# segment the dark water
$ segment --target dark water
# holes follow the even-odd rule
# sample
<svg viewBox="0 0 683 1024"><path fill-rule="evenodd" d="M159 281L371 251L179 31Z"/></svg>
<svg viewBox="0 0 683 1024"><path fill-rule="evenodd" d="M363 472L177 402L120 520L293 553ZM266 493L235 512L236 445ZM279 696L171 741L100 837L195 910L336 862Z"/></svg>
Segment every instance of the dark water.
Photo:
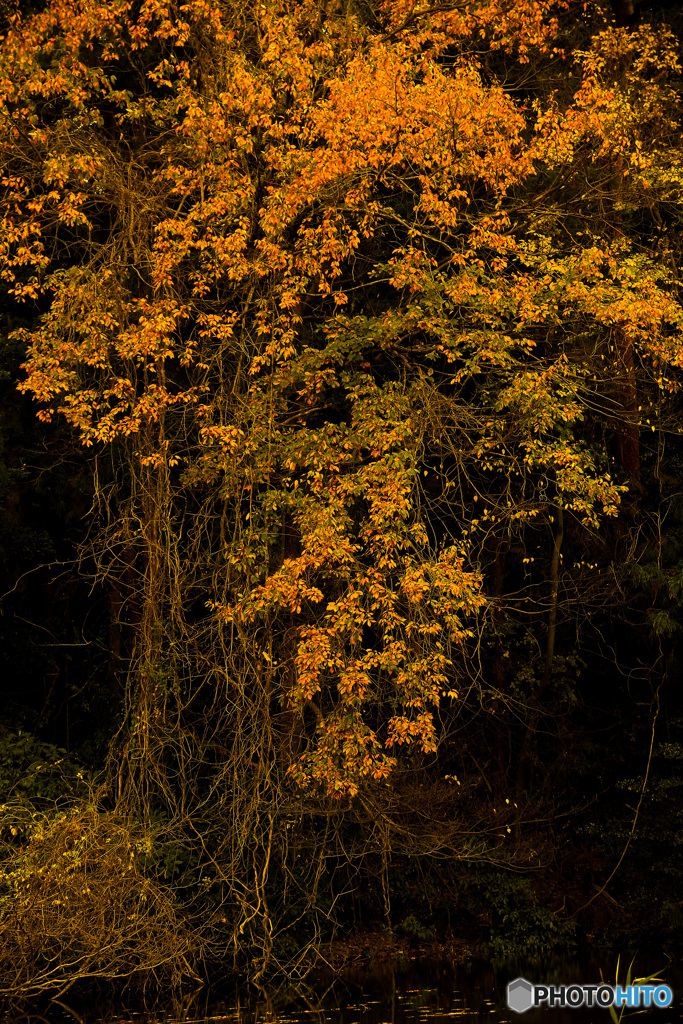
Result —
<svg viewBox="0 0 683 1024"><path fill-rule="evenodd" d="M542 969L519 965L498 968L481 961L459 965L443 960L416 960L398 964L345 972L342 978L319 976L310 994L304 994L281 1007L275 1002L241 1010L240 1018L230 1018L237 1024L308 1024L542 1024L613 1024L606 1009L578 1010L539 1009L518 1015L507 1008L507 983L520 975L537 984L601 983L601 972L599 966L564 963ZM679 1024L683 1017L683 975L675 979L670 969L661 976L674 989L674 1002L670 1008L648 1010L650 1024ZM601 970L606 982L615 983L613 964L611 971ZM650 973L662 965L648 965L635 973ZM621 1024L626 1024L635 1011L624 1011ZM638 1019L646 1024L640 1012Z"/></svg>
<svg viewBox="0 0 683 1024"><path fill-rule="evenodd" d="M541 1009L518 1015L506 1008L506 983L520 975L537 984L600 983L600 967L565 963L542 969L522 966L496 967L480 961L457 965L447 960L405 960L399 963L347 970L343 975L321 974L310 976L302 983L261 991L232 990L221 995L201 990L153 1010L119 1004L113 1007L74 1005L72 1015L66 1005L43 1008L41 1014L18 1014L12 1018L18 1024L32 1022L96 1024L230 1024L542 1024L613 1024L607 1009L577 1010ZM668 1009L625 1010L620 1024L679 1024L683 1017L683 973L665 965L661 978L674 989L674 1003ZM636 974L650 973L663 965L636 962ZM601 969L605 982L614 984L614 964L611 969Z"/></svg>

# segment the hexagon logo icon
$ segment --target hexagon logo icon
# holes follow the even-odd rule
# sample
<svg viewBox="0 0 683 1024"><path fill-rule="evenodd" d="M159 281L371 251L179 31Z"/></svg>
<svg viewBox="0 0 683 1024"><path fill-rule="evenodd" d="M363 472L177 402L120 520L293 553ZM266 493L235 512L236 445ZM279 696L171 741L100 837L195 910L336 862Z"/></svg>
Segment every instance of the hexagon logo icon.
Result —
<svg viewBox="0 0 683 1024"><path fill-rule="evenodd" d="M533 985L524 978L518 978L509 983L507 990L507 1003L509 1008L517 1013L521 1013L525 1012L533 1006Z"/></svg>

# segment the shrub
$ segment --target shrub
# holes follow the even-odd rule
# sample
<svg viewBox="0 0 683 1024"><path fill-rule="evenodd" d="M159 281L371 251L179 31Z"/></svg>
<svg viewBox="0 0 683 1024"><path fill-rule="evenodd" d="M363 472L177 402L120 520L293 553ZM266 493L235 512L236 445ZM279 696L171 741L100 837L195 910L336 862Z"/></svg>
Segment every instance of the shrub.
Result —
<svg viewBox="0 0 683 1024"><path fill-rule="evenodd" d="M183 915L181 907L169 888L143 873L142 866L160 838L148 827L115 813L102 811L86 803L66 811L40 812L26 804L0 805L0 995L27 996L45 992L60 994L78 980L123 978L142 972L176 983L184 973L196 977L193 965L202 949L200 936Z"/></svg>

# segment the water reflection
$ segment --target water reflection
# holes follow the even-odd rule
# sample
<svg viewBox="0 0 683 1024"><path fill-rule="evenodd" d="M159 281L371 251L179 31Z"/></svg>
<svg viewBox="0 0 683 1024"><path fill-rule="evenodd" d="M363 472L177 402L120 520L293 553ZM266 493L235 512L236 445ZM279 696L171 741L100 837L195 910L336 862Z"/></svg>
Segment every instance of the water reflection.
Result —
<svg viewBox="0 0 683 1024"><path fill-rule="evenodd" d="M541 1009L517 1016L506 1007L506 988L509 981L521 974L534 983L562 984L600 982L600 966L595 964L560 963L543 969L516 965L501 968L479 961L456 965L446 960L416 959L390 964L347 970L342 976L320 973L302 983L259 992L236 989L219 997L203 989L159 1010L138 1013L118 1005L107 1012L103 1007L75 1007L72 1015L63 1011L12 1017L13 1022L46 1021L50 1024L129 1024L205 1024L221 1022L228 1024L453 1024L454 1019L466 1024L612 1024L607 1009L575 1010ZM666 1010L654 1009L649 1011L651 1024L678 1024L681 1019L680 1007L681 978L668 969L663 978L674 990L674 1004ZM606 981L614 983L613 972L602 969ZM624 1012L623 1024L634 1018L634 1010Z"/></svg>
<svg viewBox="0 0 683 1024"><path fill-rule="evenodd" d="M559 962L544 968L521 965L495 966L487 962L475 961L460 965L438 960L416 960L398 964L346 971L342 978L320 975L307 993L292 998L282 1006L271 1000L243 1011L238 1024L399 1024L453 1024L454 1017L464 1024L562 1024L612 1024L608 1009L571 1010L541 1009L518 1015L506 1008L507 983L521 974L535 983L558 984L600 982L601 976L613 983L613 972L593 963ZM681 1020L680 1000L676 997L674 1005L666 1010L651 1010L651 1024L677 1024ZM682 990L669 970L664 979L673 986L675 996ZM634 1016L634 1011L624 1011L623 1024Z"/></svg>

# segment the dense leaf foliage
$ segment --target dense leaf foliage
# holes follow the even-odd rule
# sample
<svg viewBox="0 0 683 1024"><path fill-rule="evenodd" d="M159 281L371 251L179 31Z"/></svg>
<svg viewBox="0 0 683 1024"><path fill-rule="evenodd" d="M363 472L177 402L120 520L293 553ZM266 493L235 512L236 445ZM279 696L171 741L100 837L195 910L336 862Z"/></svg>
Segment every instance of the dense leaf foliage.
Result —
<svg viewBox="0 0 683 1024"><path fill-rule="evenodd" d="M385 859L392 843L468 859L534 860L522 826L531 813L534 734L543 716L571 713L581 655L556 640L622 597L610 544L621 536L622 510L659 466L677 406L683 344L676 243L683 171L679 41L664 24L616 28L598 6L541 0L435 5L389 0L368 5L311 0L240 4L227 0L50 0L38 14L9 16L0 54L0 143L2 158L0 273L10 302L35 314L12 335L27 351L22 389L37 399L40 419L64 418L91 455L98 533L92 549L114 618L127 632L126 719L115 745L114 789L121 806L170 808L191 835L211 805L228 817L201 826L231 900L234 940L262 926L262 968L271 956L277 927L266 889L271 858L290 865L289 827L305 814L383 816L368 845ZM321 858L306 876L289 871L286 898L309 908L323 871ZM435 809L426 827L407 780L429 766ZM505 818L476 794L482 778Z"/></svg>

